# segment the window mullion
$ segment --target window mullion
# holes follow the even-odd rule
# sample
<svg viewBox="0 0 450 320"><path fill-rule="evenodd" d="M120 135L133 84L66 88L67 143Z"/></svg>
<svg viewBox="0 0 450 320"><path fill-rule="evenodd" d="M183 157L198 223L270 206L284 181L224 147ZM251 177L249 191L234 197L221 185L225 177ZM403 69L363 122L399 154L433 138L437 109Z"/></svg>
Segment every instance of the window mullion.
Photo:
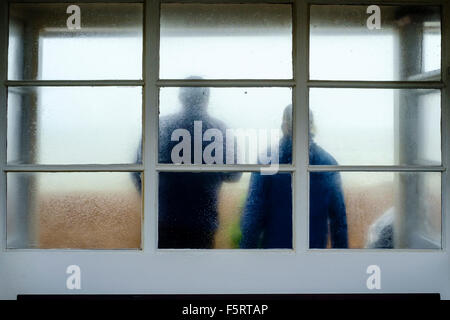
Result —
<svg viewBox="0 0 450 320"><path fill-rule="evenodd" d="M293 91L293 111L294 127L293 129L294 141L293 159L296 169L294 176L293 191L293 223L294 247L298 252L306 251L308 247L308 223L309 219L308 204L308 197L309 181L307 169L309 162L309 119L308 90L307 83L309 75L309 65L308 56L309 44L308 5L306 0L294 2L293 27L294 25L293 47L294 77L296 85Z"/></svg>
<svg viewBox="0 0 450 320"><path fill-rule="evenodd" d="M0 167L3 169L5 167L7 159L6 155L7 147L6 135L7 133L7 88L4 84L7 78L7 61L8 39L8 5L7 1L1 1L0 4ZM6 246L6 173L2 170L0 172L0 252L5 250Z"/></svg>
<svg viewBox="0 0 450 320"><path fill-rule="evenodd" d="M144 86L144 80L38 80L12 81L5 81L6 86L13 87L38 86L97 86L95 87L102 86Z"/></svg>
<svg viewBox="0 0 450 320"><path fill-rule="evenodd" d="M440 89L445 86L443 82L439 81L345 81L319 80L310 80L307 85L311 88L370 88L377 89L377 88L384 89L382 88L391 89Z"/></svg>
<svg viewBox="0 0 450 320"><path fill-rule="evenodd" d="M264 168L273 168L275 172L289 172L294 171L294 167L291 165L285 165L281 164L277 167L268 165L249 165L245 164L213 165L203 165L197 164L190 165L164 164L158 164L155 169L159 171L184 172L193 172L197 171L212 172L224 171L227 172L254 171L259 171Z"/></svg>
<svg viewBox="0 0 450 320"><path fill-rule="evenodd" d="M196 87L226 87L224 88L233 87L292 87L296 84L294 80L285 80L281 79L277 80L266 80L268 79L254 80L247 79L243 80L225 80L221 79L213 80L173 80L170 79L166 80L161 80L157 81L157 85L161 87L181 87L185 86Z"/></svg>
<svg viewBox="0 0 450 320"><path fill-rule="evenodd" d="M331 166L309 166L308 169L309 172L316 172L339 171L354 171L359 172L366 171L389 172L441 172L445 171L445 167L441 166L383 166L385 165L377 166L370 165L364 166L338 165Z"/></svg>
<svg viewBox="0 0 450 320"><path fill-rule="evenodd" d="M160 0L146 0L144 17L145 21L144 38L144 78L145 82L144 97L144 118L143 155L144 173L143 182L144 220L142 233L143 237L143 250L146 252L154 252L157 247L157 238L158 180L156 165L158 157L159 117L159 90L157 83L159 76L159 60Z"/></svg>
<svg viewBox="0 0 450 320"><path fill-rule="evenodd" d="M27 165L6 165L3 169L3 171L8 172L128 172L143 171L143 165L139 164L112 164L104 165L98 164L76 165Z"/></svg>
<svg viewBox="0 0 450 320"><path fill-rule="evenodd" d="M442 121L442 147L442 166L447 169L442 176L442 239L443 249L447 251L450 246L450 199L449 195L450 183L450 174L448 170L448 167L450 163L450 150L449 146L450 140L450 90L449 86L450 76L450 6L448 2L443 6L442 19L443 24L442 29L442 46L443 50L442 59L442 75L445 86L442 90L441 99ZM450 296L450 288L449 291L447 295Z"/></svg>

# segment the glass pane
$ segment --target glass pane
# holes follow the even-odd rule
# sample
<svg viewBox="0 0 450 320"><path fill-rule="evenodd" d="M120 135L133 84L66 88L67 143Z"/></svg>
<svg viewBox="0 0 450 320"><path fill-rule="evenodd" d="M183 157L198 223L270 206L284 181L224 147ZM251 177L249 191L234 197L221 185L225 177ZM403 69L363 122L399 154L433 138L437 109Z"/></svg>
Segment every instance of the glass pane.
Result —
<svg viewBox="0 0 450 320"><path fill-rule="evenodd" d="M292 78L292 14L290 5L261 4L161 4L160 78L183 78L196 75L212 79L263 79L276 78L285 79Z"/></svg>
<svg viewBox="0 0 450 320"><path fill-rule="evenodd" d="M163 88L160 92L160 120L159 161L163 163L230 164L257 164L291 163L292 145L292 90L288 88L201 88L185 87L183 88Z"/></svg>
<svg viewBox="0 0 450 320"><path fill-rule="evenodd" d="M311 147L314 150L322 148L326 150L322 157L314 156L313 151L310 157L310 165L328 165L338 163L342 165L441 165L441 121L440 90L412 89L325 89L320 88L310 90L311 127L310 132L312 136Z"/></svg>
<svg viewBox="0 0 450 320"><path fill-rule="evenodd" d="M13 80L80 80L103 79L142 79L143 4L78 4L80 21L80 29L76 29L76 17L77 11L66 12L71 4L10 4L9 58L8 79Z"/></svg>
<svg viewBox="0 0 450 320"><path fill-rule="evenodd" d="M310 248L368 248L389 249L393 248L410 249L441 249L441 174L436 172L314 172L310 176Z"/></svg>
<svg viewBox="0 0 450 320"><path fill-rule="evenodd" d="M373 6L335 5L312 5L310 13L310 78L317 80L383 80L387 81L396 80L440 80L441 44L440 7L420 6ZM425 73L433 71L432 75Z"/></svg>
<svg viewBox="0 0 450 320"><path fill-rule="evenodd" d="M141 242L141 197L135 186L135 181L140 181L140 175L125 172L115 173L110 172L104 173L96 172L92 173L7 173L7 248L60 248L83 249L111 249L140 248Z"/></svg>
<svg viewBox="0 0 450 320"><path fill-rule="evenodd" d="M158 248L196 248L201 249L218 248L281 248L288 249L292 248L292 204L291 173L279 173L272 175L264 175L258 172L253 173L245 172L233 172L183 173L165 172L159 174L159 231Z"/></svg>
<svg viewBox="0 0 450 320"><path fill-rule="evenodd" d="M142 133L142 87L10 87L8 98L8 163L45 164L102 164L137 163L137 150Z"/></svg>

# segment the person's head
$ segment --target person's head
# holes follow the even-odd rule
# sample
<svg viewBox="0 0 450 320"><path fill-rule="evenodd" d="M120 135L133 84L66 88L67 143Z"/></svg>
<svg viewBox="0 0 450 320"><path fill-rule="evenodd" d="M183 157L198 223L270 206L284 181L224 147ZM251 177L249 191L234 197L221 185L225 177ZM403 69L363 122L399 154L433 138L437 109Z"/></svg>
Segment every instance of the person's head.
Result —
<svg viewBox="0 0 450 320"><path fill-rule="evenodd" d="M182 105L183 111L187 112L196 113L202 113L206 111L209 100L209 88L199 87L181 87L179 93L179 98ZM203 78L196 76L192 76L185 79L194 80L200 80Z"/></svg>
<svg viewBox="0 0 450 320"><path fill-rule="evenodd" d="M285 109L283 113L282 125L282 129L283 135L288 137L292 137L292 104L289 104ZM310 109L309 114L309 129L310 137L313 138L315 134L316 129L315 131L314 118L313 114Z"/></svg>

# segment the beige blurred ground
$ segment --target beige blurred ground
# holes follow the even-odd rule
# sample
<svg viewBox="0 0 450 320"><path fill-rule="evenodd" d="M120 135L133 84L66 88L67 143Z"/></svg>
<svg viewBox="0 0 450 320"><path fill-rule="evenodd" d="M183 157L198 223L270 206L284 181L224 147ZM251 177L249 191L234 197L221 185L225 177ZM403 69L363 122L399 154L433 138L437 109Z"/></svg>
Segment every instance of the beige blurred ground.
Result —
<svg viewBox="0 0 450 320"><path fill-rule="evenodd" d="M345 188L344 192L347 214L347 218L349 242L349 248L365 248L367 232L369 228L375 220L393 206L393 202L392 183L386 183L378 185L362 188Z"/></svg>
<svg viewBox="0 0 450 320"><path fill-rule="evenodd" d="M36 234L40 248L95 248L110 249L139 248L141 241L141 203L139 193L119 194L102 193L85 195L80 194L54 195L43 197L37 203L37 213ZM374 221L393 205L392 185L388 183L364 188L348 188L344 189L347 212L349 243L349 248L364 248L366 241L367 230ZM216 234L215 241L215 248L236 248L239 238L239 222L248 186L248 176L244 176L238 184L224 184L220 193L219 214L220 227ZM440 207L435 207L433 211L440 212ZM440 224L438 213L435 223Z"/></svg>
<svg viewBox="0 0 450 320"><path fill-rule="evenodd" d="M62 194L43 196L37 202L37 228L38 242L41 248L121 249L130 248L140 248L141 240L141 207L140 196L136 191L129 193Z"/></svg>

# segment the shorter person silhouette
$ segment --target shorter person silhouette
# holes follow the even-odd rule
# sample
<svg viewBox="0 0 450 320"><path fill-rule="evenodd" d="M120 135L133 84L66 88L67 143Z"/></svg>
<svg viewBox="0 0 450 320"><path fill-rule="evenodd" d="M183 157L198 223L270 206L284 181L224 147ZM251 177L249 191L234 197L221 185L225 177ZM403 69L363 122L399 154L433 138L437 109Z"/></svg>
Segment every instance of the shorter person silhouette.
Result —
<svg viewBox="0 0 450 320"><path fill-rule="evenodd" d="M290 173L279 173L272 175L262 175L258 173L253 173L251 178L248 195L241 222L241 229L242 235L240 243L240 248L293 248L292 218L293 214L292 207L292 181ZM312 172L310 176L310 195L309 244L310 248L326 248L329 234L331 235L331 247L336 248L348 248L346 212L339 172ZM292 163L292 105L288 105L284 110L282 128L283 135L279 144L279 164ZM337 165L336 160L328 153L314 142L311 135L309 155L311 165ZM310 114L310 126L313 127L313 121L312 114Z"/></svg>

